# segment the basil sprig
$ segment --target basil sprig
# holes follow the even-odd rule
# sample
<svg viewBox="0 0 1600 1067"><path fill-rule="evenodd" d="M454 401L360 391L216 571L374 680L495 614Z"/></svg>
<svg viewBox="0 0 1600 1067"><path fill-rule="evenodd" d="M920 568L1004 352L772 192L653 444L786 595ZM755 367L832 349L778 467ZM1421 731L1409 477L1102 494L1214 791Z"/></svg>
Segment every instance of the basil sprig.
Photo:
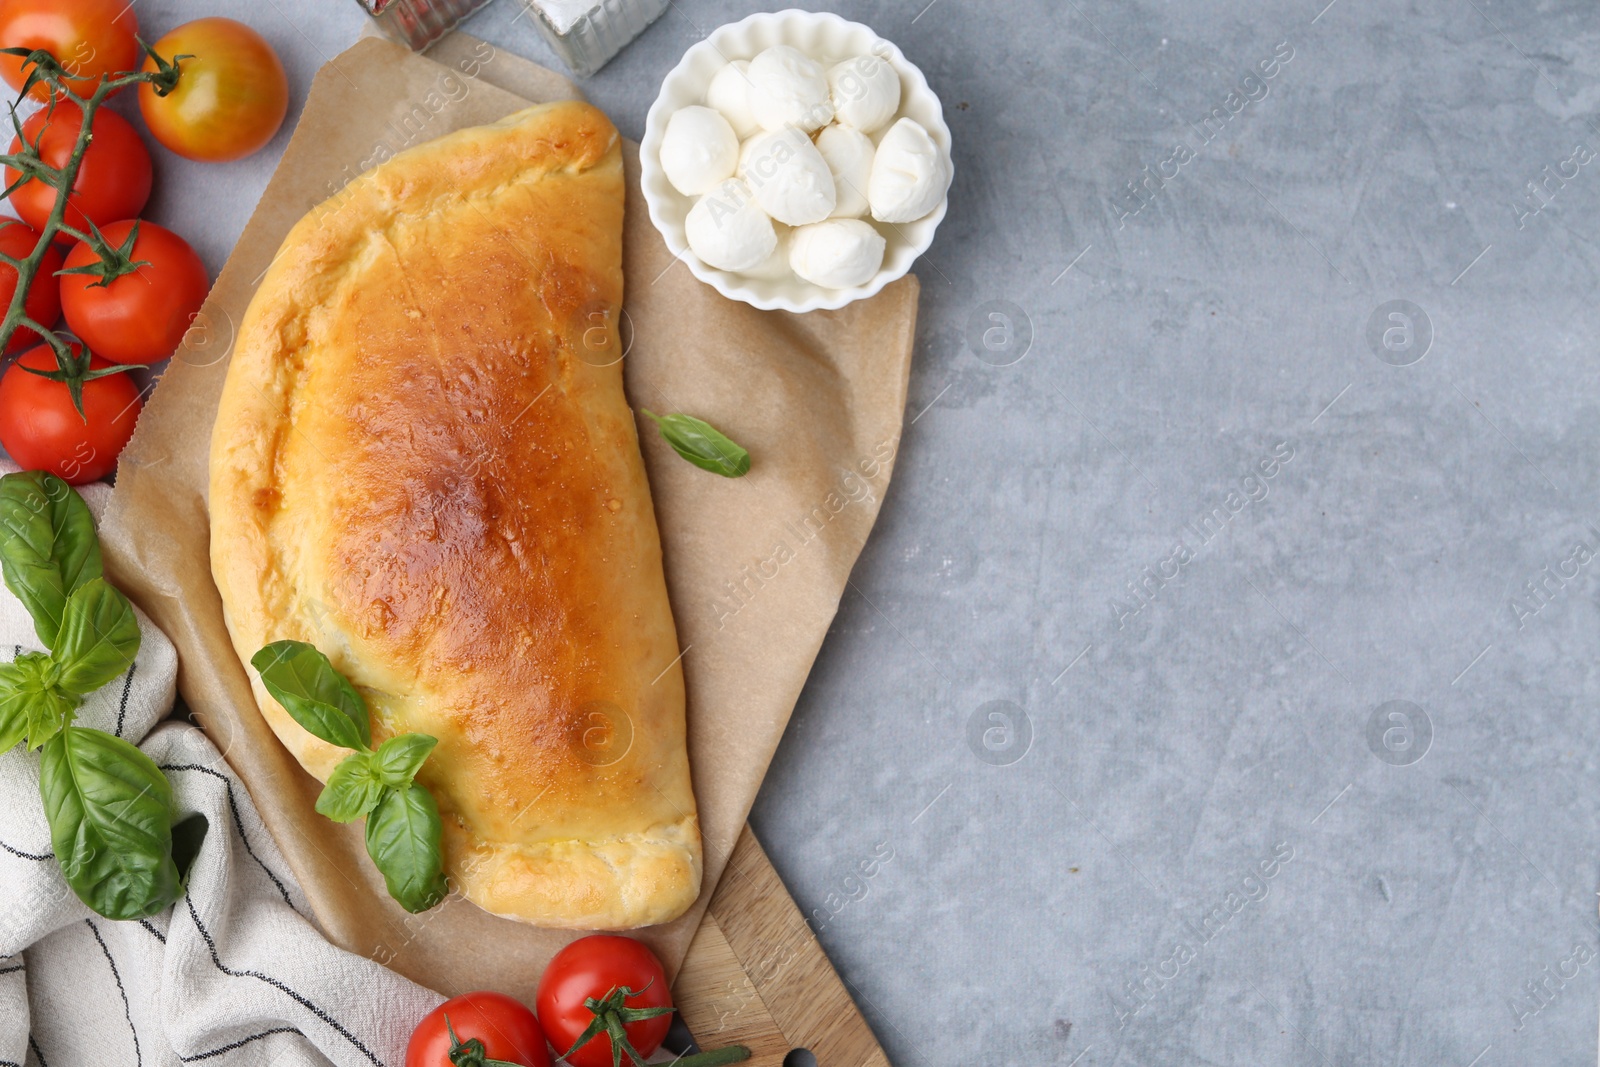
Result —
<svg viewBox="0 0 1600 1067"><path fill-rule="evenodd" d="M168 908L181 891L179 870L173 859L173 798L169 782L150 758L129 742L102 731L72 724L83 698L128 671L140 647L141 634L131 603L102 577L102 558L92 516L78 494L60 478L37 471L0 476L0 569L7 587L23 602L48 653L29 651L0 666L0 752L22 744L41 751L40 791L55 854L68 885L85 904L104 917L122 920L146 917Z"/></svg>
<svg viewBox="0 0 1600 1067"><path fill-rule="evenodd" d="M321 814L342 824L366 815L366 848L393 898L411 913L426 911L443 900L448 891L441 851L442 824L434 795L413 780L438 741L430 735L415 733L393 736L372 751L368 711L359 693L320 650L305 642L284 639L263 647L250 660L268 691L304 729L331 745L353 750L331 773L314 807Z"/></svg>
<svg viewBox="0 0 1600 1067"><path fill-rule="evenodd" d="M53 649L68 597L78 587L102 574L102 558L93 520L81 498L64 481L46 473L34 471L0 476L0 526L6 530L0 564L6 586L20 599L34 621L36 632L44 646Z"/></svg>
<svg viewBox="0 0 1600 1067"><path fill-rule="evenodd" d="M684 414L657 415L641 408L641 413L655 422L663 437L681 457L700 468L729 478L741 477L749 471L752 459L747 451L704 420Z"/></svg>

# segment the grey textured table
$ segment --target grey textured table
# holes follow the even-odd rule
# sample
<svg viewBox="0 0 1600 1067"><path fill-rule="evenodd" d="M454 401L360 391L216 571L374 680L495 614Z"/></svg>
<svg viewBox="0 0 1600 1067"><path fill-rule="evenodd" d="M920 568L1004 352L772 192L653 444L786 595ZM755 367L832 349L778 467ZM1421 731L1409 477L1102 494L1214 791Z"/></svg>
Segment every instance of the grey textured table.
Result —
<svg viewBox="0 0 1600 1067"><path fill-rule="evenodd" d="M941 93L957 141L951 212L919 272L925 284L911 402L895 483L752 820L896 1063L1585 1065L1595 1063L1600 652L1599 482L1600 16L1588 0L1486 0L1128 3L1117 0L881 0L836 5L899 43ZM138 10L152 28L230 5L274 40L291 65L298 105L314 67L355 38L361 19L351 0L142 0ZM752 9L731 0L684 0L584 88L634 138L662 75L701 34ZM162 166L154 216L173 219L218 267L266 180L273 153L226 169ZM515 51L551 62L511 0L499 0L466 28Z"/></svg>

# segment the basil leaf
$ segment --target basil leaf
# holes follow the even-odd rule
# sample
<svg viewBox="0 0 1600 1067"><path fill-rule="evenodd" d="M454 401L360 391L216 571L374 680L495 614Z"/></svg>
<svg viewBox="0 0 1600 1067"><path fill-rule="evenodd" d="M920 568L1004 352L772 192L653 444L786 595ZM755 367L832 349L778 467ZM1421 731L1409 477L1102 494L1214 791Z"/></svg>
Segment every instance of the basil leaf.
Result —
<svg viewBox="0 0 1600 1067"><path fill-rule="evenodd" d="M442 868L440 815L434 798L426 788L414 783L403 789L385 789L377 805L368 816L366 827L367 851L384 879L390 895L409 912L418 913L437 905L447 895L448 887Z"/></svg>
<svg viewBox="0 0 1600 1067"><path fill-rule="evenodd" d="M25 651L9 664L0 664L0 751L7 751L26 737L30 750L38 748L62 730L69 723L79 699L59 689L52 681L56 673L51 657L43 653Z"/></svg>
<svg viewBox="0 0 1600 1067"><path fill-rule="evenodd" d="M283 640L265 646L252 657L251 664L259 673L266 689L302 727L326 742L349 749L366 750L370 744L370 726L365 702L346 678L333 668L327 657L312 645L301 641Z"/></svg>
<svg viewBox="0 0 1600 1067"><path fill-rule="evenodd" d="M31 471L0 476L0 525L7 533L0 537L0 571L6 585L24 604L33 620L36 633L46 648L54 649L67 597L85 583L102 575L101 554L93 518L79 495L61 479L43 472Z"/></svg>
<svg viewBox="0 0 1600 1067"><path fill-rule="evenodd" d="M28 710L27 746L29 750L37 749L61 733L71 723L73 713L78 705L78 700L56 688L52 687L36 695L30 703Z"/></svg>
<svg viewBox="0 0 1600 1067"><path fill-rule="evenodd" d="M647 410L641 409L642 413L656 423L662 435L681 457L700 468L730 478L741 477L749 471L751 462L749 453L708 423L692 416L681 414L658 416Z"/></svg>
<svg viewBox="0 0 1600 1067"><path fill-rule="evenodd" d="M411 784L419 770L437 744L437 738L426 734L411 733L396 736L387 740L378 748L373 761L374 769L382 784L395 788L403 788Z"/></svg>
<svg viewBox="0 0 1600 1067"><path fill-rule="evenodd" d="M58 685L69 693L82 695L94 692L125 672L134 660L141 643L141 631L131 604L123 594L100 578L95 578L81 586L68 597L53 656L59 669Z"/></svg>
<svg viewBox="0 0 1600 1067"><path fill-rule="evenodd" d="M375 772L375 757L356 751L336 766L316 802L315 811L339 823L347 823L368 813L379 802L385 786Z"/></svg>
<svg viewBox="0 0 1600 1067"><path fill-rule="evenodd" d="M0 664L0 752L8 752L27 737L29 723L28 710L33 700L33 694L25 688L22 680L13 664Z"/></svg>
<svg viewBox="0 0 1600 1067"><path fill-rule="evenodd" d="M168 781L150 758L128 742L98 730L71 725L44 745L41 763L40 791L55 853L67 882L86 905L108 919L129 920L150 916L170 906L179 896L179 876L172 858L172 795Z"/></svg>
<svg viewBox="0 0 1600 1067"><path fill-rule="evenodd" d="M48 657L38 653L24 653L11 663L0 664L0 752L9 751L28 736L33 706L38 696L45 687L40 676L41 672L34 668L33 660L39 658L48 661Z"/></svg>

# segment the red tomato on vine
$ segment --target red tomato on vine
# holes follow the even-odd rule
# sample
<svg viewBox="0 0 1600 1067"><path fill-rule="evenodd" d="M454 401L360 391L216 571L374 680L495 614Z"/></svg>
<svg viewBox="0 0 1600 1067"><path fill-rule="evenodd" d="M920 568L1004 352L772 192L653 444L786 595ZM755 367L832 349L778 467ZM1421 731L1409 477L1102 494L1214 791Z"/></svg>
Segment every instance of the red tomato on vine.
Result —
<svg viewBox="0 0 1600 1067"><path fill-rule="evenodd" d="M125 220L102 227L102 235L117 255L118 264L104 265L92 246L80 242L68 254L60 284L60 303L69 328L88 345L91 352L123 364L155 362L173 355L208 294L210 281L203 263L188 243L175 233L153 223ZM99 269L104 275L84 272Z"/></svg>
<svg viewBox="0 0 1600 1067"><path fill-rule="evenodd" d="M61 313L60 286L56 273L62 266L62 254L53 247L46 250L25 299L24 310L28 318L48 329L54 326ZM0 252L20 261L32 254L41 236L39 232L21 221L0 221ZM8 307L15 291L19 275L15 268L0 262L0 308ZM42 339L34 330L19 326L14 332L5 351L38 345Z"/></svg>
<svg viewBox="0 0 1600 1067"><path fill-rule="evenodd" d="M135 70L144 55L135 38L140 26L131 3L126 0L5 0L0 5L0 48L44 49L52 54L67 72L66 84L73 92L86 97L92 93L101 76ZM24 57L0 55L0 74L12 89L20 90L25 81ZM48 88L36 83L30 94L41 101L48 99Z"/></svg>
<svg viewBox="0 0 1600 1067"><path fill-rule="evenodd" d="M626 1041L641 1060L658 1049L670 1026L673 1007L663 966L648 947L633 938L605 934L586 936L566 946L552 959L539 983L535 1000L539 1021L557 1052L573 1067L613 1067L613 1043ZM629 1065L633 1060L624 1054L622 1062Z"/></svg>
<svg viewBox="0 0 1600 1067"><path fill-rule="evenodd" d="M532 1011L511 997L493 992L479 991L452 998L425 1016L410 1036L406 1052L405 1067L486 1067L495 1062L523 1067L550 1067L551 1061L543 1033Z"/></svg>
<svg viewBox="0 0 1600 1067"><path fill-rule="evenodd" d="M116 112L101 107L93 114L92 139L84 153L65 214L66 223L82 232L89 229L85 217L100 226L139 216L151 193L153 173L150 154L132 125ZM58 102L54 109L39 109L23 123L23 134L30 144L37 144L42 162L59 169L69 164L82 124L82 109L70 102ZM14 190L10 199L19 217L42 232L56 203L57 189L41 180L30 180ZM5 179L8 187L21 176L14 168L5 167ZM20 138L13 138L8 152L18 154L23 146Z"/></svg>
<svg viewBox="0 0 1600 1067"><path fill-rule="evenodd" d="M124 373L103 374L111 365L96 356L85 362L76 378L81 392L81 412L75 404L70 385L32 372L59 373L57 357L48 346L41 345L22 354L0 377L0 444L22 468L52 472L74 486L95 481L113 472L118 456L132 434L142 406L138 386ZM75 355L81 356L81 349L74 346Z"/></svg>
<svg viewBox="0 0 1600 1067"><path fill-rule="evenodd" d="M176 64L179 74L176 85L164 97L150 84L139 86L140 111L156 140L185 158L211 162L234 160L258 151L273 137L286 117L289 98L287 77L278 56L266 39L246 24L228 18L209 17L182 25L162 37L154 47L157 55ZM154 58L146 60L143 70L154 72L162 66Z"/></svg>

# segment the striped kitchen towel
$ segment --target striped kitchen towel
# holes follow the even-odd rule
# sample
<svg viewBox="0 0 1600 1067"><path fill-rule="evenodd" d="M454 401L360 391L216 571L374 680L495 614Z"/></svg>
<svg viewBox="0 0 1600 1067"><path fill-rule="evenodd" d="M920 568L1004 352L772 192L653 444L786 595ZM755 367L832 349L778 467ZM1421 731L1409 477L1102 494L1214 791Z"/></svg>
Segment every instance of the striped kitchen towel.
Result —
<svg viewBox="0 0 1600 1067"><path fill-rule="evenodd" d="M292 876L236 776L198 728L166 721L173 708L177 662L173 645L141 613L142 645L127 675L84 700L76 721L133 740L162 768L173 786L178 821L201 813L208 827L188 876L185 893L170 911L140 922L109 921L90 912L66 886L55 860L38 792L39 756L18 748L0 755L0 1067L104 1065L346 1065L372 1067L401 1064L408 1030L442 998L374 962L336 948L322 937ZM0 660L39 646L29 615L10 592L0 587ZM110 488L94 484L81 493L97 516L109 498Z"/></svg>

